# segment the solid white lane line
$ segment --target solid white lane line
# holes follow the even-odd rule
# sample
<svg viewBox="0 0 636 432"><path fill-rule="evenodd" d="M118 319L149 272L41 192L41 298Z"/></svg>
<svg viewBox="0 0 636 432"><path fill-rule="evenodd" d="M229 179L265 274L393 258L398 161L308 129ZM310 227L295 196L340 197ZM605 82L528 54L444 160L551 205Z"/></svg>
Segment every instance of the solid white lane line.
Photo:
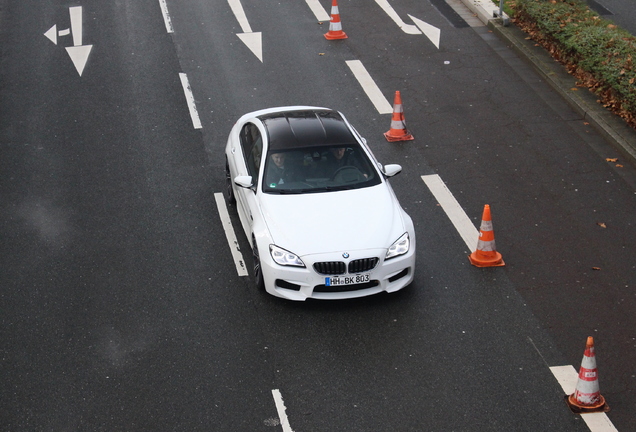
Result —
<svg viewBox="0 0 636 432"><path fill-rule="evenodd" d="M556 366L550 367L550 369L564 391L565 395L570 395L575 391L578 380L578 374L575 368L571 365L564 366ZM599 413L588 413L580 414L582 418L586 423L591 432L618 432L606 414L606 413L601 412Z"/></svg>
<svg viewBox="0 0 636 432"><path fill-rule="evenodd" d="M283 401L281 393L278 389L273 389L272 393L275 403L279 417L280 422L283 430L283 432L293 432L286 414L286 408Z"/></svg>
<svg viewBox="0 0 636 432"><path fill-rule="evenodd" d="M231 252L237 270L238 276L248 276L248 274L245 262L240 251L239 245L234 231L224 198L222 193L215 193L214 195L220 217Z"/></svg>
<svg viewBox="0 0 636 432"><path fill-rule="evenodd" d="M589 413L581 414L581 416L586 423L591 432L618 432L606 413L602 412L598 413Z"/></svg>
<svg viewBox="0 0 636 432"><path fill-rule="evenodd" d="M438 174L421 176L422 180L424 181L448 216L467 246L470 252L476 251L479 236L479 232L475 227L455 198L442 180Z"/></svg>
<svg viewBox="0 0 636 432"><path fill-rule="evenodd" d="M346 62L365 92L380 114L391 114L393 111L393 107L387 100L364 66L360 60L351 60Z"/></svg>
<svg viewBox="0 0 636 432"><path fill-rule="evenodd" d="M167 5L166 0L159 0L160 7L162 12L167 33L173 33L174 31L171 21L171 20Z"/></svg>
<svg viewBox="0 0 636 432"><path fill-rule="evenodd" d="M186 73L179 73L180 78L184 92L192 120L193 126L196 129L201 129L202 127L201 121L200 121L194 98Z"/></svg>
<svg viewBox="0 0 636 432"><path fill-rule="evenodd" d="M578 379L578 375L575 369L572 365L568 365L564 366L554 366L549 368L561 386L565 394L569 395L574 393Z"/></svg>
<svg viewBox="0 0 636 432"><path fill-rule="evenodd" d="M322 22L331 20L331 17L322 6L318 0L306 0L307 5L308 5L314 14L317 20Z"/></svg>

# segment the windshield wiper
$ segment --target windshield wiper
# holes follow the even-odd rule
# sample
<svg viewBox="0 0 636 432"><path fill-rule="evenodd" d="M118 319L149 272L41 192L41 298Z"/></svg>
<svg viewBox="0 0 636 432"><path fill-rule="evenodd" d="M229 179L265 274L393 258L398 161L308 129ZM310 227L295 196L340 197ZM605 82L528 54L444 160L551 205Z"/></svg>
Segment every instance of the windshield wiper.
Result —
<svg viewBox="0 0 636 432"><path fill-rule="evenodd" d="M295 194L304 193L305 189L269 189L265 192L267 193L274 194Z"/></svg>

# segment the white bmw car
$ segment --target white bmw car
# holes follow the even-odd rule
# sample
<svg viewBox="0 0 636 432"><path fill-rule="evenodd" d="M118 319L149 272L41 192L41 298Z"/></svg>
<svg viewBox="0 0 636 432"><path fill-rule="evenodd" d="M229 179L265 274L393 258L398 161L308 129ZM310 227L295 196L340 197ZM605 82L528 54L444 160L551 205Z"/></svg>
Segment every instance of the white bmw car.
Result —
<svg viewBox="0 0 636 432"><path fill-rule="evenodd" d="M235 203L241 224L253 250L253 273L257 286L276 296L292 300L356 298L382 292L395 292L410 284L414 278L415 260L415 236L412 220L401 207L387 179L402 171L399 165L382 165L376 160L365 141L339 112L325 108L301 106L266 109L246 114L239 119L230 132L226 148L226 197L231 204Z"/></svg>

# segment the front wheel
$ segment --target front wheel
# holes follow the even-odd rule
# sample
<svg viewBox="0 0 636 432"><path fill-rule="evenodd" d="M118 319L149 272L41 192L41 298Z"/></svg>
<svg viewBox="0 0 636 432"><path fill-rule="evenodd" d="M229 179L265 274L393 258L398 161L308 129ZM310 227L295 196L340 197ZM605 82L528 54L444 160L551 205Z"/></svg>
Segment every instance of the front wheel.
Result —
<svg viewBox="0 0 636 432"><path fill-rule="evenodd" d="M252 247L253 255L253 270L255 282L256 287L260 290L264 290L265 289L260 258L260 254L257 246L255 238L253 238L253 243Z"/></svg>

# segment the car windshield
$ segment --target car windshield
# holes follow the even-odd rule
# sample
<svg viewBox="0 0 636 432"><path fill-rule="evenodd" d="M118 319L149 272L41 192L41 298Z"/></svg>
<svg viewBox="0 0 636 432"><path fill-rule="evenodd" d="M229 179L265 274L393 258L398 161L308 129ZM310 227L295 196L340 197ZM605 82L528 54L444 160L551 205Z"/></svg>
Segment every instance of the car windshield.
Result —
<svg viewBox="0 0 636 432"><path fill-rule="evenodd" d="M267 155L264 170L263 192L268 193L282 194L287 193L304 193L333 191L360 188L377 185L381 181L378 173L367 156L359 145L348 144L347 146L328 146L279 150L270 150Z"/></svg>

